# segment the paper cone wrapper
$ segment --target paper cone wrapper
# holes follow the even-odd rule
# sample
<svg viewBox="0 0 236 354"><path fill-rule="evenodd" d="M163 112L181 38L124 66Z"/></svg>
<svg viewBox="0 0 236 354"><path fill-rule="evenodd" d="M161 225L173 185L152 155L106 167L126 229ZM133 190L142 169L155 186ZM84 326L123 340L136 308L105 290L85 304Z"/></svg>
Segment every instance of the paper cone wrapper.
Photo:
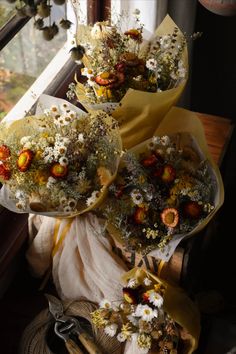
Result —
<svg viewBox="0 0 236 354"><path fill-rule="evenodd" d="M198 310L196 306L190 298L186 294L181 288L172 286L155 275L140 268L134 268L123 275L122 280L126 285L130 278L135 278L138 282L142 282L145 277L150 277L154 282L162 284L165 288L164 298L164 302L163 306L166 313L168 313L171 318L182 327L183 331L181 331L183 344L183 349L179 354L190 354L194 352L197 348L200 334L200 315Z"/></svg>
<svg viewBox="0 0 236 354"><path fill-rule="evenodd" d="M183 92L187 79L187 78L175 87L161 92L148 92L131 89L129 89L112 113L112 116L119 122L121 135L124 148L128 149L137 144L151 137L164 117L171 107L175 105ZM112 107L109 103L94 104L89 104L84 101L85 96L83 86L82 84L78 83L77 88L77 98L88 111L97 108L111 111ZM164 35L173 33L174 28L177 27L168 14L155 32L151 40L154 40L156 36ZM182 59L187 72L188 70L188 56L187 47L185 47ZM178 42L183 35L179 30L177 40ZM146 43L143 47L142 51L145 52L147 48Z"/></svg>

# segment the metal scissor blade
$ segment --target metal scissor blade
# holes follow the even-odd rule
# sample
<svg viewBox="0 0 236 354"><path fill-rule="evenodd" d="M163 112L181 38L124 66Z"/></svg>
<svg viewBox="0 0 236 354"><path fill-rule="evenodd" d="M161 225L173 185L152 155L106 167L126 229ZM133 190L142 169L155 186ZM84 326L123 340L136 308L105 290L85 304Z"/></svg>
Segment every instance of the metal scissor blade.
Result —
<svg viewBox="0 0 236 354"><path fill-rule="evenodd" d="M64 315L64 311L63 306L60 300L54 296L50 294L45 294L46 297L48 301L49 306L49 310L50 312L56 320L57 320Z"/></svg>

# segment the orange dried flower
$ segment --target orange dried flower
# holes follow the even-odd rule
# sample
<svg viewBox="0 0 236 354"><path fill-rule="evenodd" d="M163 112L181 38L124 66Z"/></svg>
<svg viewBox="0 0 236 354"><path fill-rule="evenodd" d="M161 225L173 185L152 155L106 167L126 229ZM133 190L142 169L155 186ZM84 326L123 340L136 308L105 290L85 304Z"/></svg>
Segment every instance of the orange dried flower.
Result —
<svg viewBox="0 0 236 354"><path fill-rule="evenodd" d="M4 144L0 146L0 160L4 161L9 157L11 153L10 154L10 149L5 145Z"/></svg>
<svg viewBox="0 0 236 354"><path fill-rule="evenodd" d="M27 149L22 151L21 151L18 157L17 162L17 166L20 171L23 172L27 171L30 167L32 160L34 156L34 154L31 150Z"/></svg>
<svg viewBox="0 0 236 354"><path fill-rule="evenodd" d="M8 167L4 164L0 164L0 178L2 178L4 180L9 180L11 175L11 173Z"/></svg>
<svg viewBox="0 0 236 354"><path fill-rule="evenodd" d="M177 209L173 208L166 208L162 211L161 215L161 219L164 224L168 227L176 227L179 221L179 215Z"/></svg>
<svg viewBox="0 0 236 354"><path fill-rule="evenodd" d="M143 224L145 221L146 215L147 213L146 208L141 207L137 207L135 211L134 218L135 222L138 224Z"/></svg>
<svg viewBox="0 0 236 354"><path fill-rule="evenodd" d="M65 166L63 166L59 163L55 163L51 166L50 170L51 176L55 178L61 178L65 177L68 173L68 168L65 164Z"/></svg>

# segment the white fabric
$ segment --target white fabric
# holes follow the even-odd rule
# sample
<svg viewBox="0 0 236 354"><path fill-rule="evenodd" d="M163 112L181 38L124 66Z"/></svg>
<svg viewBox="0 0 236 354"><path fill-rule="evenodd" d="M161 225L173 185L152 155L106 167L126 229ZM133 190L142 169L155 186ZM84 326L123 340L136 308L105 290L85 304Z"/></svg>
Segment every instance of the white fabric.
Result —
<svg viewBox="0 0 236 354"><path fill-rule="evenodd" d="M74 300L85 299L99 303L103 298L113 301L121 301L122 285L120 281L122 274L127 271L126 265L112 251L112 240L102 235L103 227L98 218L89 212L87 215L76 217L73 221L67 234L52 261L51 255L54 245L54 232L57 219L44 216L34 215L29 215L29 222L30 244L26 256L33 273L37 276L43 276L47 269L52 265L53 280L58 292L62 299ZM124 354L143 354L144 352L137 347L136 341L133 340L126 343ZM64 219L60 222L57 239L62 235L68 220Z"/></svg>
<svg viewBox="0 0 236 354"><path fill-rule="evenodd" d="M124 264L112 251L111 241L102 235L102 226L96 216L92 214L86 214L86 216L80 216L75 218L72 223L61 246L53 258L52 271L54 282L60 296L64 299L76 299L85 298L95 302L99 302L104 298L111 300L118 300L120 297L122 286L120 282L121 275L127 270ZM32 241L26 255L33 272L37 276L42 276L51 265L51 255L53 248L53 237L56 219L43 216L39 220L38 216L31 215L29 219L29 226L30 236ZM68 219L61 220L58 235L59 239L68 220ZM31 235L37 227L39 227L36 235Z"/></svg>

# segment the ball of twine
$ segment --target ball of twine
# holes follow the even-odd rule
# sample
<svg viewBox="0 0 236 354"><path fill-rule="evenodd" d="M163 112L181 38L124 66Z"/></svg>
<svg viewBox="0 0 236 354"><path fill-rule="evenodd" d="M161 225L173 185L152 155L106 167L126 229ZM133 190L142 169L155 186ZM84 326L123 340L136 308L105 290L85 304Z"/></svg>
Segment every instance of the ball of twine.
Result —
<svg viewBox="0 0 236 354"><path fill-rule="evenodd" d="M49 345L48 340L50 336L55 335L53 331L55 320L47 308L39 313L29 325L24 330L21 341L19 350L19 354L54 354L58 352L52 351ZM90 313L96 310L97 306L93 303L86 301L74 301L72 302L63 302L64 314L70 316L79 317L88 321L91 327L94 341L104 354L121 354L122 350L121 343L119 343L115 337L111 337L105 334L105 332L101 329L95 328L91 322ZM61 352L68 352L62 348ZM62 341L62 346L64 346Z"/></svg>

